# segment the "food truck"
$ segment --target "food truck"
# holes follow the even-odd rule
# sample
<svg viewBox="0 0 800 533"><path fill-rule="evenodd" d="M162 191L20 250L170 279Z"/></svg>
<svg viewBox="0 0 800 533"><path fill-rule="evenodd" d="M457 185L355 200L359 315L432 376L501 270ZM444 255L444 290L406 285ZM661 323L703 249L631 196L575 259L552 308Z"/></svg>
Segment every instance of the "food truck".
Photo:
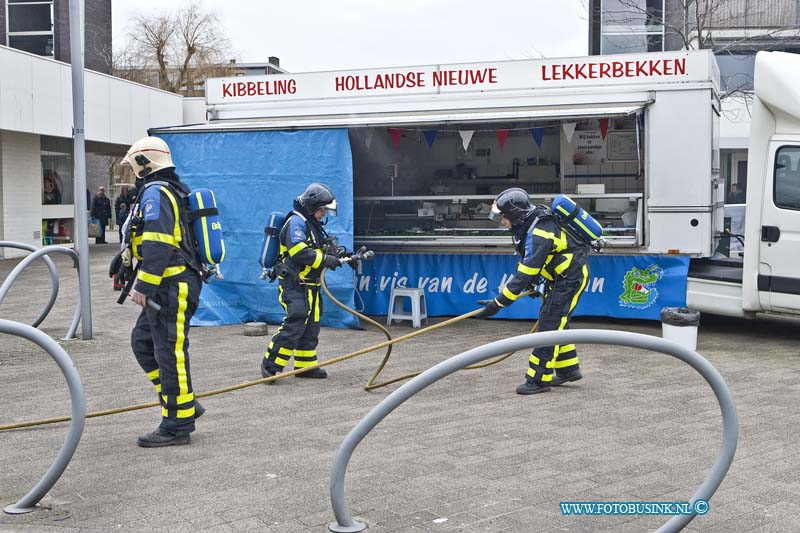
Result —
<svg viewBox="0 0 800 533"><path fill-rule="evenodd" d="M509 186L526 189L534 202L549 203L558 193L568 194L602 223L606 243L601 252L590 256L591 279L576 314L657 319L663 306L685 305L690 261L715 256L725 238L724 187L719 176L719 72L712 52L704 50L625 55L436 65L208 79L206 89L208 121L204 124L150 130L170 143L181 176L191 184L215 188L231 247L225 281L204 291L199 323L226 323L256 319L279 320L281 311L270 292L276 288L259 281L258 249L269 212L291 210L291 200L313 181L327 182L338 196L340 215L327 226L346 245L373 249L377 257L354 274L340 271L332 274L336 294L372 314L385 314L393 287L425 288L429 315L455 315L474 309L476 300L493 296L514 271L516 262L508 233L486 217L494 196ZM499 318L535 318L537 302L504 308ZM328 324L343 323L346 319L333 316Z"/></svg>

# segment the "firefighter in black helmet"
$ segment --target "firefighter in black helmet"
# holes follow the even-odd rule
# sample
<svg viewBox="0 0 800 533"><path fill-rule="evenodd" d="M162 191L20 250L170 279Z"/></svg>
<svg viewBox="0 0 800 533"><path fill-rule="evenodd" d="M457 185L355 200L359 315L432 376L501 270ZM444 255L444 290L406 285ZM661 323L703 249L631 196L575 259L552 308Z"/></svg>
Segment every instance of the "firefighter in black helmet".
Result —
<svg viewBox="0 0 800 533"><path fill-rule="evenodd" d="M279 301L286 314L281 325L272 338L261 363L261 377L268 377L281 372L291 357L294 357L294 368L299 369L317 364L317 347L320 328L319 322L322 311L320 288L320 275L323 268L335 269L342 265L341 258L324 252L327 235L323 228L322 218L336 213L336 200L330 188L320 183L312 183L294 200L293 209L288 215L279 234L280 247L277 270L279 282ZM327 373L322 367L295 375L304 378L327 378Z"/></svg>
<svg viewBox="0 0 800 533"><path fill-rule="evenodd" d="M543 278L546 283L539 318L539 332L568 329L570 318L588 282L589 274L587 263L588 246L570 235L559 223L552 211L544 205L531 205L527 191L519 188L511 188L500 193L494 201L489 217L502 223L504 227L512 231L516 251L521 257L514 275L496 298L479 302L486 307L478 317L488 318L518 299L520 294L538 284ZM518 394L533 394L549 391L551 387L582 379L575 344L537 347L530 356L525 382L516 388Z"/></svg>

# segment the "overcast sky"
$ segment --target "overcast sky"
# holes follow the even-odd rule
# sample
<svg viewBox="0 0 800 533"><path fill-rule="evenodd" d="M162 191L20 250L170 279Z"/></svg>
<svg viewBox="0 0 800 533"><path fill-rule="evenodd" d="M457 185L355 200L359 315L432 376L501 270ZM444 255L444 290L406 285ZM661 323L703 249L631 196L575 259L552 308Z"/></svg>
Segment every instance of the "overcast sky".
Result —
<svg viewBox="0 0 800 533"><path fill-rule="evenodd" d="M587 55L588 34L586 10L579 0L225 0L203 0L205 6L218 12L241 62L265 62L269 56L279 56L282 67L291 72L516 59ZM112 0L114 46L124 45L128 22L134 12L155 13L185 0Z"/></svg>

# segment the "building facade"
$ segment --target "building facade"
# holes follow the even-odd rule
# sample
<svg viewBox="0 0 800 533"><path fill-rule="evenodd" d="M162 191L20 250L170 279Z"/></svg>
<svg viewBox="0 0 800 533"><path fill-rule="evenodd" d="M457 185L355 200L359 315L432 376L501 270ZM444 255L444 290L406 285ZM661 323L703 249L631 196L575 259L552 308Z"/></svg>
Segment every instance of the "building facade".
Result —
<svg viewBox="0 0 800 533"><path fill-rule="evenodd" d="M69 0L0 0L0 44L23 51L69 63L70 59L69 28ZM84 3L85 53L84 62L85 68L107 74L111 73L112 46L111 11L111 0L93 0Z"/></svg>
<svg viewBox="0 0 800 533"><path fill-rule="evenodd" d="M692 48L705 48L714 50L720 73L722 116L720 126L720 175L725 178L728 194L735 183L739 190L746 190L749 119L748 106L752 98L755 53L760 50L782 51L800 53L800 0L717 0L713 2L701 2L697 0L589 0L589 55L682 50Z"/></svg>
<svg viewBox="0 0 800 533"><path fill-rule="evenodd" d="M75 199L82 195L93 196L99 185L109 186L112 159L123 155L135 140L147 134L148 128L163 124L184 123L184 101L180 96L87 70L85 74L85 129L87 160L87 190L76 190L73 174L72 135L72 94L70 66L52 59L5 47L0 47L0 112L0 240L18 241L38 246L51 243L70 245L74 238L74 223ZM0 257L17 256L19 252L9 249L0 249ZM92 160L101 162L95 170L88 162Z"/></svg>

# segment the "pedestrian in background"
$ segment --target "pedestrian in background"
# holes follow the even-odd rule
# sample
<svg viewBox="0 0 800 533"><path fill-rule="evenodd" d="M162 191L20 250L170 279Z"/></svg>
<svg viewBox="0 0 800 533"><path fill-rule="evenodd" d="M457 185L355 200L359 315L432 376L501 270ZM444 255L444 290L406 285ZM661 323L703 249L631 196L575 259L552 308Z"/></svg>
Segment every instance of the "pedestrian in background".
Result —
<svg viewBox="0 0 800 533"><path fill-rule="evenodd" d="M112 215L111 210L111 204L109 199L106 195L106 189L102 185L98 190L97 194L93 199L91 204L90 215L95 222L99 224L100 233L96 240L96 244L106 244L105 235L106 227Z"/></svg>
<svg viewBox="0 0 800 533"><path fill-rule="evenodd" d="M119 204L116 216L116 223L118 227L119 240L120 244L124 242L123 231L123 226L128 217L130 212L128 204L123 202Z"/></svg>

